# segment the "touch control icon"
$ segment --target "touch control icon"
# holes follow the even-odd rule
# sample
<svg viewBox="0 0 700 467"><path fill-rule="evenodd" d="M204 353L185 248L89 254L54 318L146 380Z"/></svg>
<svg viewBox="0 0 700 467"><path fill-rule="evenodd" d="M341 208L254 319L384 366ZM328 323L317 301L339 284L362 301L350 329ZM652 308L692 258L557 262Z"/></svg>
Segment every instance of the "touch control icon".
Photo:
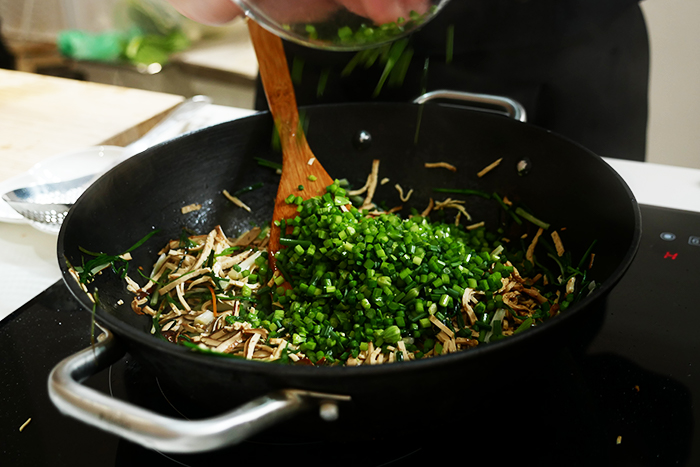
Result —
<svg viewBox="0 0 700 467"><path fill-rule="evenodd" d="M662 232L660 235L661 239L667 241L672 241L676 239L676 235L674 233L670 232Z"/></svg>
<svg viewBox="0 0 700 467"><path fill-rule="evenodd" d="M700 237L698 236L690 236L689 239L688 243L691 245L696 246L700 246Z"/></svg>

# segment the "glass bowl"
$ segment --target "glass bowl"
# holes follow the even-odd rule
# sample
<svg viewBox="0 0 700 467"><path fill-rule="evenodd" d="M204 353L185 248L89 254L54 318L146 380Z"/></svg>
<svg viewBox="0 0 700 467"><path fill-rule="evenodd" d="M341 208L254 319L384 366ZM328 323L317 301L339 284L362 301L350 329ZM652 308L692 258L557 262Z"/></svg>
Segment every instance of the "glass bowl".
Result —
<svg viewBox="0 0 700 467"><path fill-rule="evenodd" d="M244 11L247 16L271 32L283 38L309 47L328 50L349 51L370 48L389 42L413 32L427 22L437 14L448 0L257 0L232 0Z"/></svg>

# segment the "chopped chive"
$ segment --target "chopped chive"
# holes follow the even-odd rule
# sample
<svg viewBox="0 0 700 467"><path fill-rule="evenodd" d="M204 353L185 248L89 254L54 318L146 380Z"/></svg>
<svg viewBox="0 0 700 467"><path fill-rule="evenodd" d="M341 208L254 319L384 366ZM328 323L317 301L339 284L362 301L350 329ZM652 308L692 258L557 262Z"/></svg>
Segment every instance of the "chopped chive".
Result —
<svg viewBox="0 0 700 467"><path fill-rule="evenodd" d="M532 318L528 316L528 318L524 320L514 332L514 334L517 334L524 331L528 329L532 326L534 322Z"/></svg>
<svg viewBox="0 0 700 467"><path fill-rule="evenodd" d="M433 188L433 191L437 192L448 193L460 194L467 195L474 195L489 199L492 197L490 194L480 190L470 189L462 189L440 188Z"/></svg>
<svg viewBox="0 0 700 467"><path fill-rule="evenodd" d="M447 29L446 50L446 63L449 64L453 61L454 47L454 24L450 24Z"/></svg>
<svg viewBox="0 0 700 467"><path fill-rule="evenodd" d="M324 68L322 71L318 82L316 94L318 98L322 97L325 91L330 74L330 68Z"/></svg>
<svg viewBox="0 0 700 467"><path fill-rule="evenodd" d="M516 207L515 212L518 215L524 218L530 222L546 230L550 227L550 224L544 222L535 217L520 207Z"/></svg>
<svg viewBox="0 0 700 467"><path fill-rule="evenodd" d="M302 84L302 78L304 65L305 61L295 56L293 59L291 74L293 84L298 86Z"/></svg>
<svg viewBox="0 0 700 467"><path fill-rule="evenodd" d="M282 170L282 164L270 161L259 157L255 157L254 159L256 160L259 165L270 168L278 170Z"/></svg>
<svg viewBox="0 0 700 467"><path fill-rule="evenodd" d="M248 192L253 191L262 187L264 183L260 182L258 182L254 184L240 189L233 193L233 196L237 196L236 197Z"/></svg>
<svg viewBox="0 0 700 467"><path fill-rule="evenodd" d="M429 64L429 57L427 57L424 62L421 79L421 94L425 94L427 90L427 83ZM419 135L422 121L422 117L424 109L424 104L420 104L418 109L417 116L416 128L414 136L414 145L417 145L419 140Z"/></svg>
<svg viewBox="0 0 700 467"><path fill-rule="evenodd" d="M392 44L384 70L376 87L373 93L373 97L377 97L381 91L392 70L404 52L408 44L408 39L401 39Z"/></svg>
<svg viewBox="0 0 700 467"><path fill-rule="evenodd" d="M78 248L82 252L95 257L94 259L89 261L79 268L75 268L79 275L79 279L81 283L86 284L94 279L94 275L103 270L110 267L119 278L124 278L127 272L129 262L122 256L134 251L141 246L160 230L153 230L121 254L117 255L108 255L104 253L100 253L92 252L81 247Z"/></svg>

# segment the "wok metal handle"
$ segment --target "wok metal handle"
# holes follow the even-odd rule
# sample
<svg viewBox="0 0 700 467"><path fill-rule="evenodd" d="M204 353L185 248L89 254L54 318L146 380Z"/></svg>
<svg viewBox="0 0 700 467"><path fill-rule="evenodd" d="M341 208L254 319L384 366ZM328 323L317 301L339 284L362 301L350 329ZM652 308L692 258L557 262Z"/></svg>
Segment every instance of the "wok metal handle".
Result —
<svg viewBox="0 0 700 467"><path fill-rule="evenodd" d="M192 453L208 451L237 443L307 408L320 405L320 416L327 420L337 419L337 402L350 399L345 396L290 389L277 391L251 401L229 412L212 418L197 420L184 420L163 416L120 400L109 397L79 383L120 359L124 354L112 333L100 326L102 332L96 344L64 359L49 374L48 386L50 398L62 413L151 449L174 453Z"/></svg>
<svg viewBox="0 0 700 467"><path fill-rule="evenodd" d="M460 91L444 90L436 90L424 94L412 101L416 104L422 104L434 100L452 100L493 107L505 113L512 118L524 122L526 121L526 110L520 103L513 99L507 97L494 95L473 93Z"/></svg>

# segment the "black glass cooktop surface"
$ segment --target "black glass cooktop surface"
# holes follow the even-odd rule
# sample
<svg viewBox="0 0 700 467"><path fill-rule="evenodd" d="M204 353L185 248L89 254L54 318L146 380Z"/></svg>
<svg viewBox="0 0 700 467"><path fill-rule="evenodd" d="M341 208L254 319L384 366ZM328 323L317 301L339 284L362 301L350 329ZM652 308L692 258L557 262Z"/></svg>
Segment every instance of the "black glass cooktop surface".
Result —
<svg viewBox="0 0 700 467"><path fill-rule="evenodd" d="M382 421L383 430L364 430L362 423L344 426L342 408L339 422L327 424L311 413L288 421L238 445L210 453L195 455L172 455L150 450L61 415L48 399L47 378L51 368L63 358L90 345L90 314L78 308L61 281L55 284L0 323L0 466L158 466L234 464L251 462L289 466L391 466L488 462L549 466L700 466L700 409L696 403L700 396L700 310L696 299L700 286L700 214L642 205L643 233L642 245L628 273L610 295L604 325L584 356L561 351L538 377L502 388L480 400L459 400L459 388L443 386L425 398L457 395L454 411L435 413L428 422L412 423L414 410L430 410L430 402L416 400L416 408L407 407L405 417ZM173 417L191 411L128 355L108 370L89 379L86 384L101 391Z"/></svg>

